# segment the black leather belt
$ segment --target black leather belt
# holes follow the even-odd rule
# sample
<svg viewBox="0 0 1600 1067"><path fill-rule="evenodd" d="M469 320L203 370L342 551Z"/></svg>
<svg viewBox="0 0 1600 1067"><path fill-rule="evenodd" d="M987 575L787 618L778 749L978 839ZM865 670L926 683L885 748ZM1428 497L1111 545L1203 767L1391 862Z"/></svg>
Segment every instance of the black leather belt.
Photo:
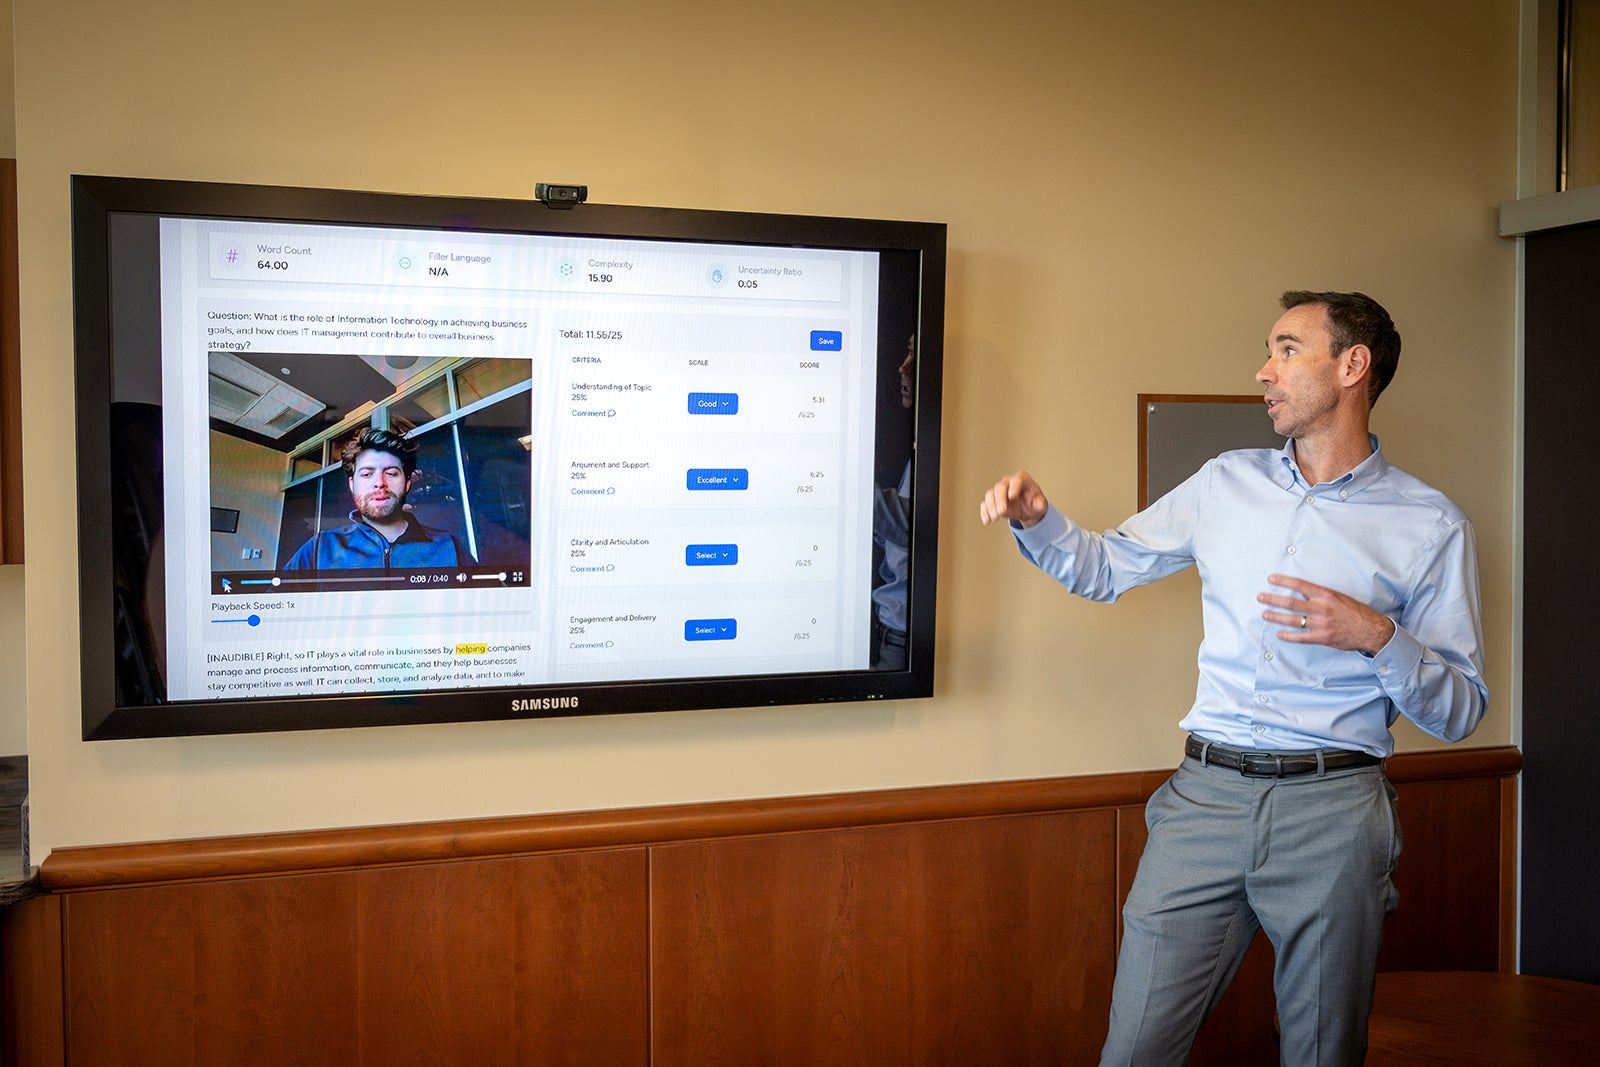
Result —
<svg viewBox="0 0 1600 1067"><path fill-rule="evenodd" d="M1206 764L1237 771L1244 777L1277 778L1297 776L1380 764L1383 760L1369 753L1343 750L1316 749L1294 752L1269 753L1245 750L1208 742L1192 735L1186 739L1185 754Z"/></svg>

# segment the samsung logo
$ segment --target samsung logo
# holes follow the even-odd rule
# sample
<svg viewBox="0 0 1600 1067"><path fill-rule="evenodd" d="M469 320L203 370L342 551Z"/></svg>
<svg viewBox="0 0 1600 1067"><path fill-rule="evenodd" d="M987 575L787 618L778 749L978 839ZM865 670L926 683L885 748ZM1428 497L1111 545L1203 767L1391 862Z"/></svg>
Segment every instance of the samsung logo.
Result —
<svg viewBox="0 0 1600 1067"><path fill-rule="evenodd" d="M579 707L579 698L575 696L564 696L560 697L549 697L514 699L511 703L511 710L515 712L524 712L566 709L573 709Z"/></svg>

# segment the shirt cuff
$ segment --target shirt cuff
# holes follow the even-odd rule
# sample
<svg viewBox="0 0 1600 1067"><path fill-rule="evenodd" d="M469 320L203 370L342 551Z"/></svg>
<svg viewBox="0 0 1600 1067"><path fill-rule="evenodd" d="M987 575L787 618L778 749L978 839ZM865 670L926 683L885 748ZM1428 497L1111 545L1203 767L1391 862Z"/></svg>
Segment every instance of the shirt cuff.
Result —
<svg viewBox="0 0 1600 1067"><path fill-rule="evenodd" d="M1396 622L1390 640L1372 657L1373 669L1386 689L1392 683L1411 676L1420 664L1426 651L1425 646Z"/></svg>
<svg viewBox="0 0 1600 1067"><path fill-rule="evenodd" d="M1048 547L1068 531L1068 522L1066 517L1051 505L1047 505L1047 511L1040 521L1030 528L1023 528L1014 519L1010 523L1011 529L1020 546L1033 557L1037 558L1039 551Z"/></svg>

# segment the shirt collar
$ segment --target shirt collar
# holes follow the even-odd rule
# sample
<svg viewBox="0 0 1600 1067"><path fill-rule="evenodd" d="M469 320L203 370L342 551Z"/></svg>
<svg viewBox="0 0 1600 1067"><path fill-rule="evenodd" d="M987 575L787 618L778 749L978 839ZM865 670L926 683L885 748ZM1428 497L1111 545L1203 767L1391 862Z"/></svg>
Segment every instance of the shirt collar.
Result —
<svg viewBox="0 0 1600 1067"><path fill-rule="evenodd" d="M1389 468L1382 452L1381 442L1376 435L1369 433L1369 442L1373 452L1354 468L1325 485L1330 489L1338 489L1340 499L1347 499L1381 479ZM1280 463L1276 481L1285 491L1296 491L1308 489L1295 459L1294 442L1292 438L1286 441L1279 454Z"/></svg>

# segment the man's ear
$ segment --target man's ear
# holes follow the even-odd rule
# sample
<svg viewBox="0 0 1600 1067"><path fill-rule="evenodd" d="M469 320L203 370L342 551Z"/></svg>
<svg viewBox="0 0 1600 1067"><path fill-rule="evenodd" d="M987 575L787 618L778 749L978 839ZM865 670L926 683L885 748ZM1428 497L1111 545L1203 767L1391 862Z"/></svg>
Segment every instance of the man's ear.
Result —
<svg viewBox="0 0 1600 1067"><path fill-rule="evenodd" d="M1365 344L1356 344L1347 349L1341 355L1341 384L1347 387L1351 387L1364 383L1371 373L1372 357L1370 349Z"/></svg>

